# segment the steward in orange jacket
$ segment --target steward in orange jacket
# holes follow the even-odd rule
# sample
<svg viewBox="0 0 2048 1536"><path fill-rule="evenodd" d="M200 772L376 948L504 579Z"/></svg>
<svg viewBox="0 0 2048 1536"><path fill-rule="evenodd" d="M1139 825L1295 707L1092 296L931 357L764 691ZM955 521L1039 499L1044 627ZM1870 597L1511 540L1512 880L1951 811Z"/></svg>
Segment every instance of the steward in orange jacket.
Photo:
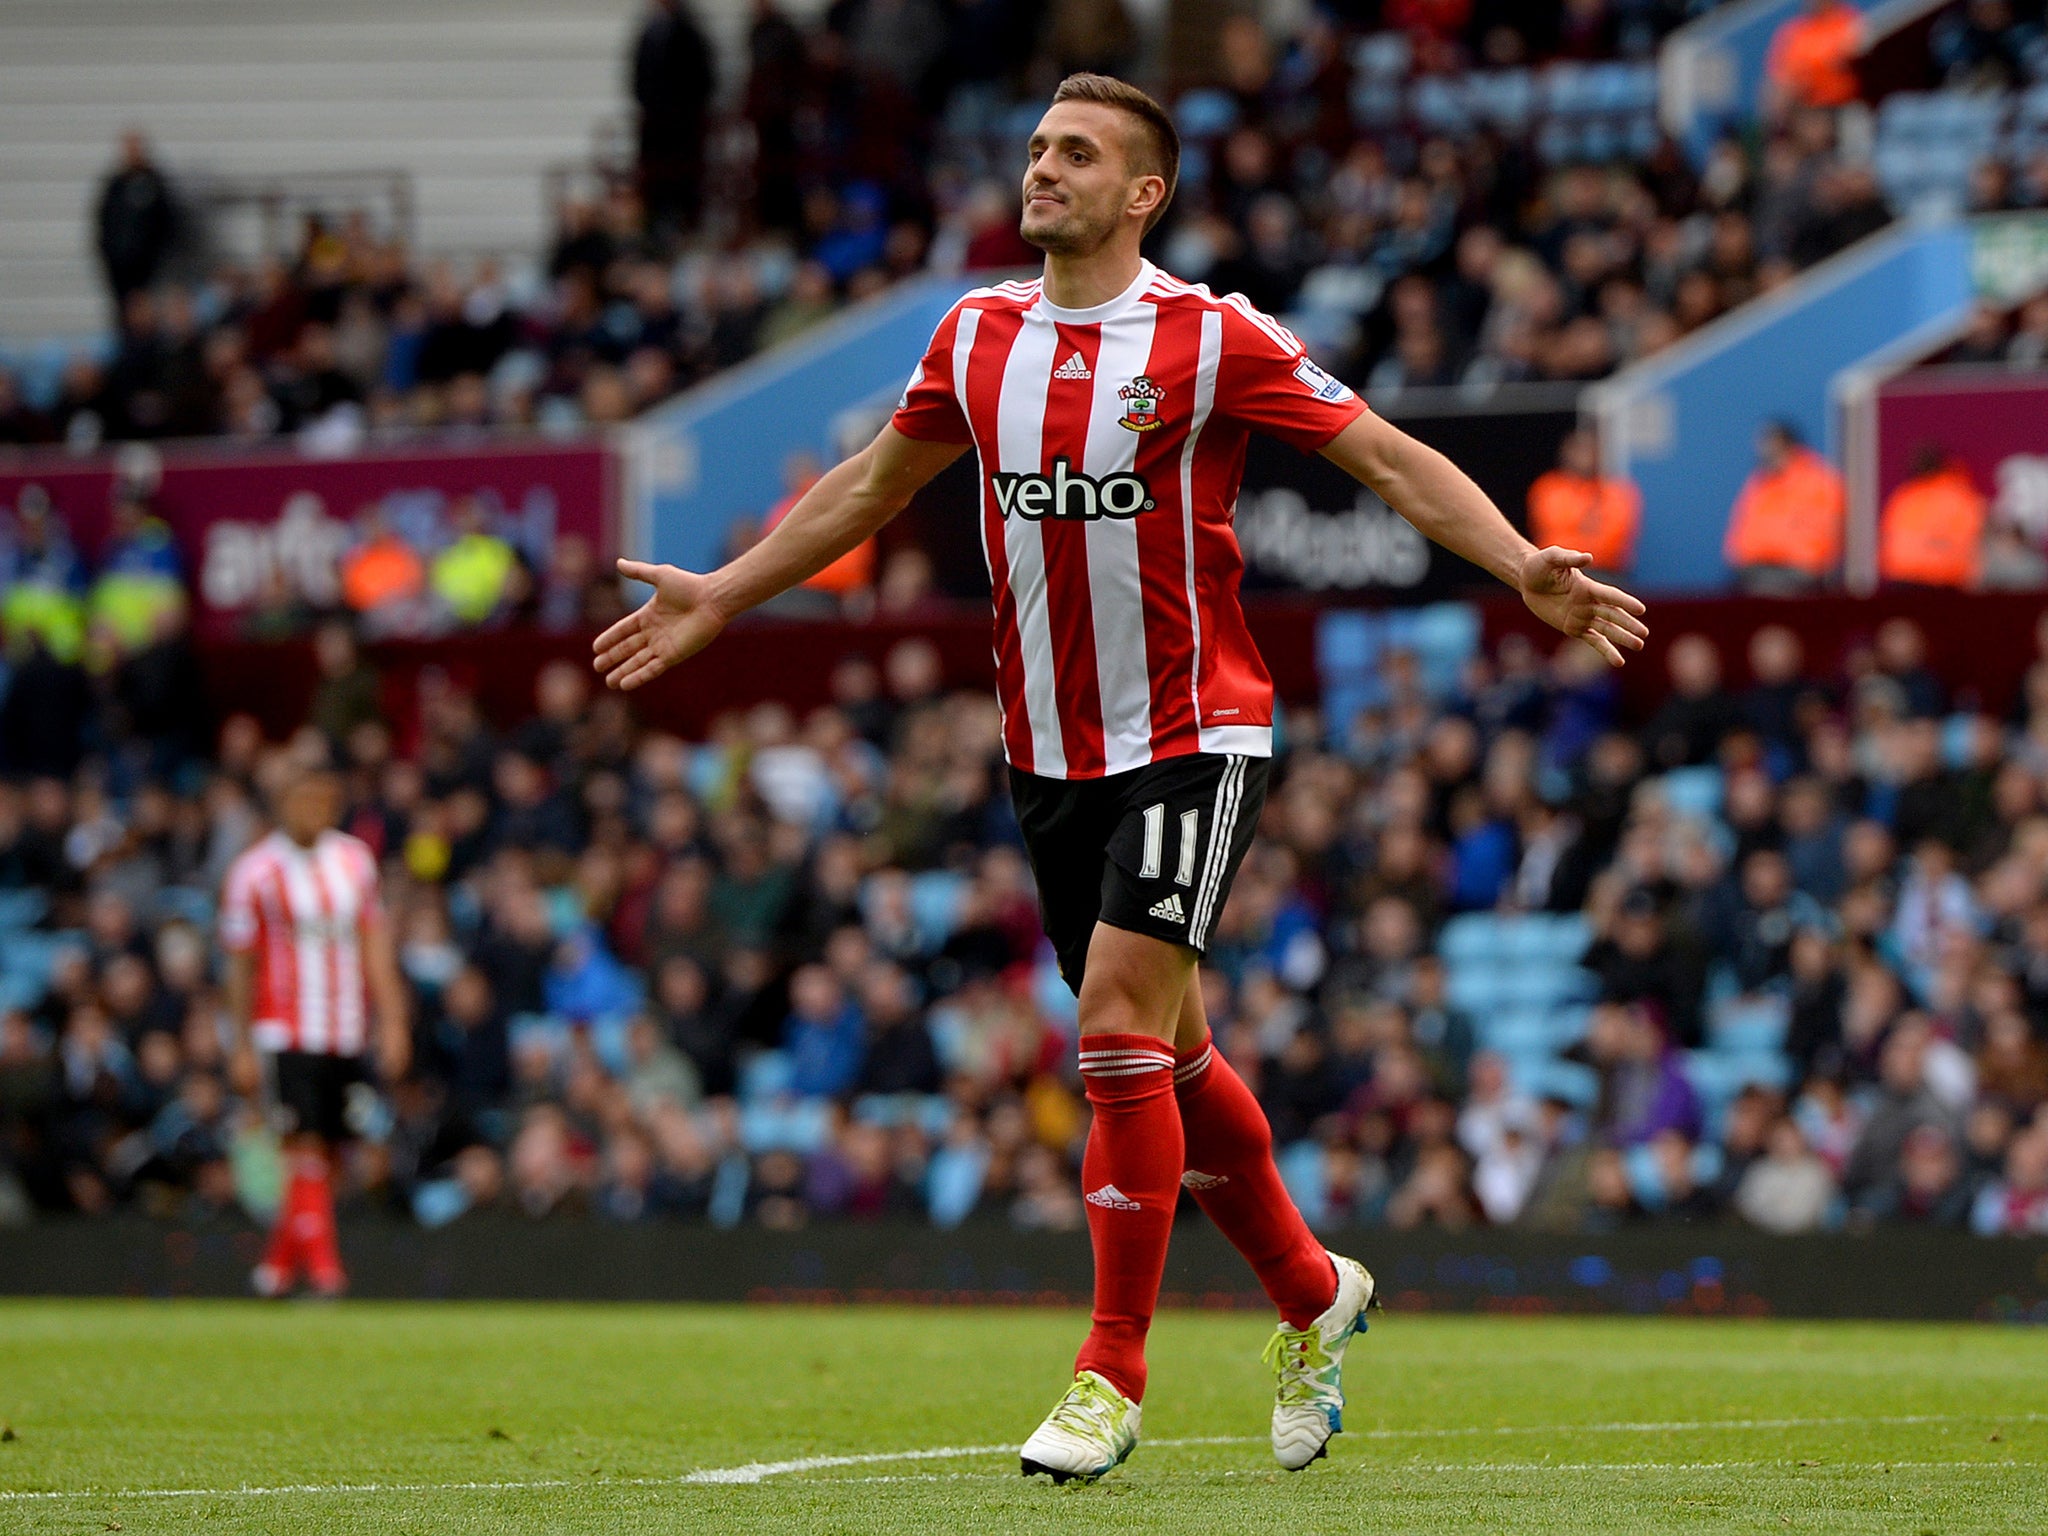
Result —
<svg viewBox="0 0 2048 1536"><path fill-rule="evenodd" d="M1590 553L1594 569L1611 573L1624 573L1632 565L1641 518L1641 496L1631 481L1600 477L1597 443L1590 432L1578 430L1567 435L1560 446L1558 467L1538 477L1528 492L1529 537L1539 547L1556 546Z"/></svg>
<svg viewBox="0 0 2048 1536"><path fill-rule="evenodd" d="M1860 94L1855 62L1865 46L1863 13L1845 0L1810 0L1805 12L1786 21L1772 37L1766 60L1766 76L1779 100L1788 106L1834 108L1848 104Z"/></svg>
<svg viewBox="0 0 2048 1536"><path fill-rule="evenodd" d="M1723 553L1748 590L1784 592L1809 589L1833 573L1842 555L1846 492L1840 473L1820 454L1805 446L1788 422L1766 423L1758 438L1758 466L1745 482L1733 507Z"/></svg>
<svg viewBox="0 0 2048 1536"><path fill-rule="evenodd" d="M1988 502L1972 481L1967 469L1936 448L1925 448L1916 455L1912 476L1897 487L1882 509L1880 525L1879 571L1882 581L1952 588L1973 588L1981 573L1982 544Z"/></svg>

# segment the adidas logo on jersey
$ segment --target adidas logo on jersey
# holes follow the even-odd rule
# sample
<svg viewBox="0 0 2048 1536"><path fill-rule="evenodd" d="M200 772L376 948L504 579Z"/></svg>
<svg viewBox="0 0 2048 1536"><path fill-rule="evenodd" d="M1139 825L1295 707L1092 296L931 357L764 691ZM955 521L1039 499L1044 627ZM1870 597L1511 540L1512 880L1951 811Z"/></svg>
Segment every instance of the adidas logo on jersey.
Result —
<svg viewBox="0 0 2048 1536"><path fill-rule="evenodd" d="M1054 371L1053 378L1065 380L1091 380L1093 375L1077 349L1071 356Z"/></svg>
<svg viewBox="0 0 2048 1536"><path fill-rule="evenodd" d="M1106 1184L1097 1190L1089 1193L1084 1197L1087 1202L1102 1208L1123 1211L1138 1211L1142 1209L1141 1205L1124 1194L1112 1184Z"/></svg>
<svg viewBox="0 0 2048 1536"><path fill-rule="evenodd" d="M1228 1176L1212 1174L1193 1169L1184 1172L1181 1180L1183 1187L1191 1191L1202 1191L1216 1188L1228 1182Z"/></svg>
<svg viewBox="0 0 2048 1536"><path fill-rule="evenodd" d="M1173 893L1150 908L1149 915L1174 923L1182 923L1186 920L1178 893Z"/></svg>

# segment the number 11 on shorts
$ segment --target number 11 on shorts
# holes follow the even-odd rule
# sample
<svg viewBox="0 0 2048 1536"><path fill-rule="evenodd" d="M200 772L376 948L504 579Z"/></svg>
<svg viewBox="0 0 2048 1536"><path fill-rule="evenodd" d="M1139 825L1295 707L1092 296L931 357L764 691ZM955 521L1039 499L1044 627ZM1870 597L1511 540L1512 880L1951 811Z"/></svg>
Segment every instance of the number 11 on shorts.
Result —
<svg viewBox="0 0 2048 1536"><path fill-rule="evenodd" d="M1166 807L1162 803L1155 803L1143 811L1143 846L1139 878L1154 879L1161 874ZM1175 883L1184 887L1192 885L1199 829L1199 809L1192 808L1181 814Z"/></svg>

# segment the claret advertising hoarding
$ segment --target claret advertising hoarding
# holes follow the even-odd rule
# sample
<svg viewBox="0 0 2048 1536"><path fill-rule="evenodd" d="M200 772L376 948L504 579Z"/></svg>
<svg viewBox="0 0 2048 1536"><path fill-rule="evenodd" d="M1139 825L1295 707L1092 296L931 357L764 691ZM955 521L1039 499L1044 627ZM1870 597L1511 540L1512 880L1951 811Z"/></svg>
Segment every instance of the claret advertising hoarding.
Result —
<svg viewBox="0 0 2048 1536"><path fill-rule="evenodd" d="M612 451L600 442L538 445L484 445L375 451L343 459L311 458L288 452L167 451L78 460L28 456L0 466L0 533L11 540L24 491L40 485L90 570L103 552L116 490L124 477L150 486L150 508L170 527L193 594L195 629L204 637L232 637L266 605L336 606L340 601L342 560L376 528L397 533L428 561L465 527L480 527L509 541L535 573L546 571L560 541L579 538L595 563L616 553L615 480Z"/></svg>

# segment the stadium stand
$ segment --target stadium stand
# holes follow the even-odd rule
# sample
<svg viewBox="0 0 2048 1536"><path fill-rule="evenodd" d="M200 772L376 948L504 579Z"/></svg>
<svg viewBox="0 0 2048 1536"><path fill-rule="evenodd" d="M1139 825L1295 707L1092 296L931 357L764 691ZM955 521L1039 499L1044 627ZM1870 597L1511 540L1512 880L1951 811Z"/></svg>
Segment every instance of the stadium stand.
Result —
<svg viewBox="0 0 2048 1536"><path fill-rule="evenodd" d="M267 1140L255 1115L224 1091L208 933L220 869L254 831L260 790L291 759L335 755L352 783L348 826L380 852L418 1013L418 1071L367 1116L347 1198L441 1224L477 1207L788 1226L891 1214L1069 1228L1080 1221L1071 1000L1051 972L996 769L992 705L980 693L947 694L920 658L895 657L893 694L856 662L838 680L843 703L800 721L773 704L725 720L700 744L643 731L567 664L543 672L534 715L493 730L464 693L440 684L402 735L377 718L268 744L245 718L155 776L117 709L91 708L87 770L0 788L0 1161L9 1211L219 1207L265 1189ZM1448 606L1385 622L1331 615L1320 653L1334 680L1373 648L1384 687L1323 722L1297 718L1265 824L1220 924L1208 999L1219 1040L1262 1095L1304 1207L1323 1221L1458 1225L1487 1220L1578 1230L1731 1214L1781 1230L1900 1221L2040 1231L2048 1193L2035 1187L2048 1069L2042 1034L2044 661L2010 723L1952 706L1910 625L1893 625L1842 674L1674 696L1646 723L1620 720L1610 683L1511 639L1485 652L1469 612Z"/></svg>
<svg viewBox="0 0 2048 1536"><path fill-rule="evenodd" d="M779 1227L890 1215L1068 1229L1081 1224L1072 1004L1046 957L1000 774L992 700L946 689L928 644L839 666L832 705L802 720L767 702L688 742L646 727L574 666L544 669L525 718L494 720L442 673L387 715L375 662L343 649L297 733L270 742L248 715L210 721L175 625L125 645L61 641L43 596L85 584L16 510L7 532L8 683L0 741L0 1214L261 1208L278 1175L266 1127L225 1089L211 929L222 870L255 833L262 794L293 759L336 760L350 779L348 823L381 857L418 1019L415 1074L360 1105L347 1199L440 1225L482 1208ZM1896 623L1826 676L1792 663L1735 692L1709 640L1670 643L1673 689L1644 714L1578 649L1546 657L1456 604L1325 618L1316 637L1322 710L1294 716L1266 820L1219 926L1208 1004L1220 1043L1262 1097L1300 1203L1319 1223L1524 1224L1574 1231L1732 1216L1779 1232L1910 1221L1996 1232L2048 1229L2048 634L2011 718L1988 716ZM1318 15L1277 36L1239 19L1200 37L1164 12L1187 165L1160 259L1290 317L1338 372L1383 396L1418 387L1593 379L1659 350L1938 194L2006 208L2044 199L2039 94L1889 98L1866 166L1831 113L1802 111L1693 165L1657 131L1651 53L1680 7L1621 4L1414 16L1372 33ZM312 221L287 255L135 290L106 349L16 351L0 378L0 443L306 432L333 447L443 431L613 423L917 270L995 270L1018 260L1010 166L1041 77L1128 49L1114 29L1015 34L1001 5L895 53L880 9L850 4L807 28L766 13L750 33L733 118L760 159L712 158L702 228L662 227L626 175L565 198L546 254L522 231L486 261L425 254L349 210ZM165 147L210 109L189 99L232 60L186 61L162 75ZM112 71L120 112L19 113L76 146L150 107ZM2038 365L2045 323L2035 306L1986 342ZM781 175L801 128L811 178Z"/></svg>
<svg viewBox="0 0 2048 1536"><path fill-rule="evenodd" d="M296 248L231 262L126 300L111 340L79 352L51 343L0 355L19 377L0 383L0 441L290 433L329 423L332 441L388 440L449 427L569 428L617 421L915 271L994 268L1030 258L1012 229L1010 168L1036 111L1029 82L1074 65L1073 39L1056 27L1035 33L1027 8L983 7L957 17L942 54L884 68L868 44L883 21L859 5L834 9L807 31L774 13L748 33L744 86L708 140L702 227L652 220L628 176L564 196L550 250L462 221L411 153L390 152L419 183L419 240L347 206L313 216ZM1883 224L1889 215L1826 113L1795 114L1753 158L1731 138L1698 173L1657 129L1651 45L1673 18L1656 7L1618 7L1581 31L1587 11L1535 8L1518 21L1360 33L1314 13L1279 38L1238 16L1199 49L1169 12L1167 50L1186 62L1175 106L1187 141L1180 196L1154 243L1169 269L1284 314L1334 372L1385 397L1415 387L1591 380L1650 355ZM1933 173L1917 140L1891 152L1907 200ZM136 412L132 396L160 394L167 369L190 381L173 413ZM511 63L475 88L512 93L521 77ZM495 180L465 173L452 184L486 187L498 208L513 204ZM146 98L122 115L147 127ZM396 91L409 61L387 62ZM1943 154L1964 152L1947 126Z"/></svg>

